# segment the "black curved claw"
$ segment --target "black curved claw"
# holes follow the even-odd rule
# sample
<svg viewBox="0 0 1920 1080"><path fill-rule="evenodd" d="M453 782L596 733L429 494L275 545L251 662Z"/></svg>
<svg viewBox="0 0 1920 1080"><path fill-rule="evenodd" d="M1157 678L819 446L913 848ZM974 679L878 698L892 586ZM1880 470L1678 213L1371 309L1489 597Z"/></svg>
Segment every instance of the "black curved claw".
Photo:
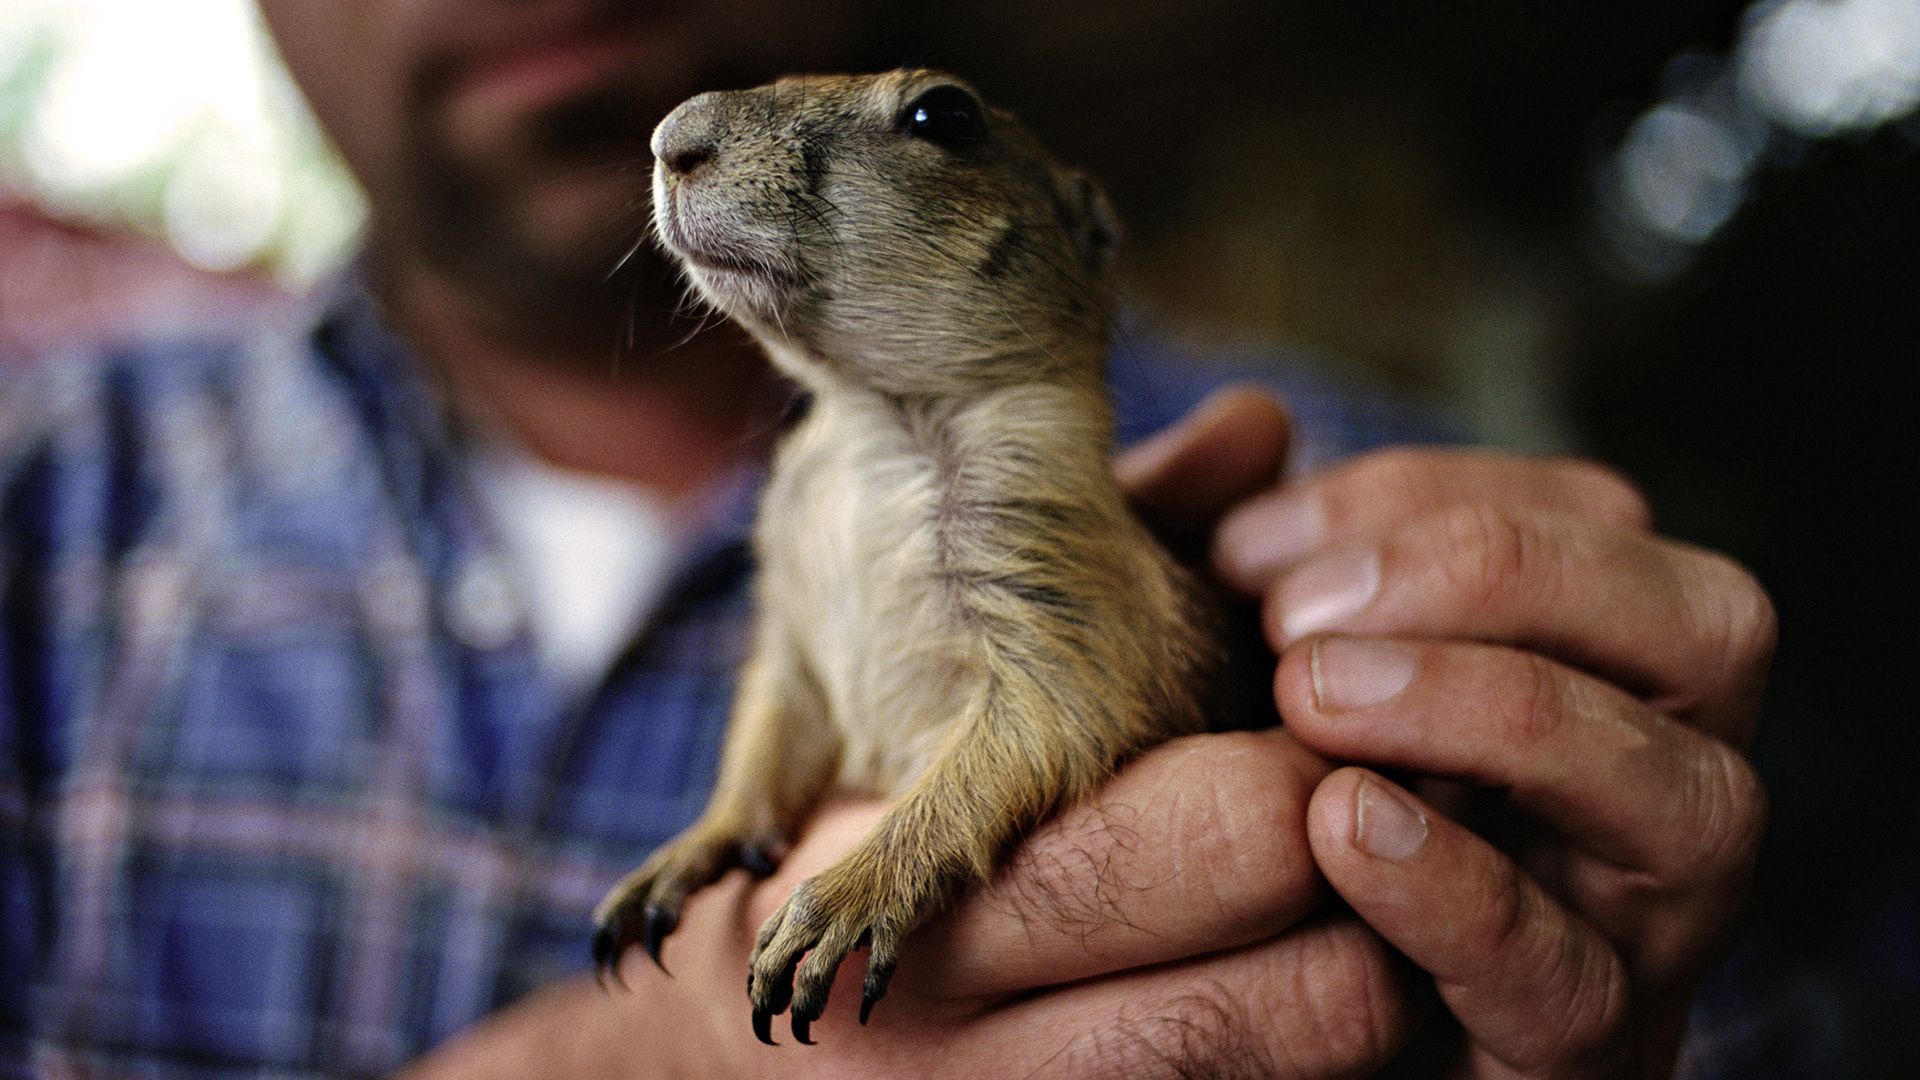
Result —
<svg viewBox="0 0 1920 1080"><path fill-rule="evenodd" d="M627 989L618 972L618 959L620 951L619 935L615 928L618 919L596 929L592 943L592 953L596 982L605 991L608 976L623 990Z"/></svg>
<svg viewBox="0 0 1920 1080"><path fill-rule="evenodd" d="M771 1020L772 1014L756 1009L752 1015L753 1030L757 1038L763 1043L770 1046L778 1046L771 1036Z"/></svg>
<svg viewBox="0 0 1920 1080"><path fill-rule="evenodd" d="M793 981L799 960L796 956L772 982L769 993L765 994L759 1004L764 1005L770 1015L785 1011L793 1000L794 989Z"/></svg>
<svg viewBox="0 0 1920 1080"><path fill-rule="evenodd" d="M870 964L863 986L859 1020L862 1026L866 1026L873 1007L886 993L894 969L891 963L877 964Z"/></svg>
<svg viewBox="0 0 1920 1080"><path fill-rule="evenodd" d="M740 864L757 878L766 878L771 876L778 870L778 864L764 843L747 843L742 845L739 854Z"/></svg>
<svg viewBox="0 0 1920 1080"><path fill-rule="evenodd" d="M651 904L645 911L641 944L645 952L662 972L671 976L660 957L660 949L664 939L677 927L678 913Z"/></svg>
<svg viewBox="0 0 1920 1080"><path fill-rule="evenodd" d="M794 1039L804 1045L815 1045L809 1037L811 1018L795 1010L791 1018L791 1026Z"/></svg>

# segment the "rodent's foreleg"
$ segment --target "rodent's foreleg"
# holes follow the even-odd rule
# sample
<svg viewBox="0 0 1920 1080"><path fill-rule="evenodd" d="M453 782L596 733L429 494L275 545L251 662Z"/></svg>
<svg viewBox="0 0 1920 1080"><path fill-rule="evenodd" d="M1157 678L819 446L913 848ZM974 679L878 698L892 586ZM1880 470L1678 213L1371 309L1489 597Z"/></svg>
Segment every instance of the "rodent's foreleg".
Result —
<svg viewBox="0 0 1920 1080"><path fill-rule="evenodd" d="M613 969L628 946L638 943L658 965L661 942L676 928L686 898L738 865L764 878L774 872L796 830L834 777L841 751L840 736L828 721L823 698L789 638L768 619L761 618L754 651L742 671L723 750L716 787L701 817L616 885L596 910L595 960L602 972Z"/></svg>
<svg viewBox="0 0 1920 1080"><path fill-rule="evenodd" d="M1073 722L1026 671L994 680L974 712L956 730L928 769L858 845L831 868L801 884L760 930L750 965L750 991L756 1035L770 1043L771 1017L792 1005L792 1033L806 1043L810 1023L823 1014L835 972L846 955L865 941L870 947L861 1012L862 1023L886 991L903 937L919 922L947 905L967 886L987 879L1006 845L1056 805L1084 793L1110 769L1116 748L1057 730Z"/></svg>

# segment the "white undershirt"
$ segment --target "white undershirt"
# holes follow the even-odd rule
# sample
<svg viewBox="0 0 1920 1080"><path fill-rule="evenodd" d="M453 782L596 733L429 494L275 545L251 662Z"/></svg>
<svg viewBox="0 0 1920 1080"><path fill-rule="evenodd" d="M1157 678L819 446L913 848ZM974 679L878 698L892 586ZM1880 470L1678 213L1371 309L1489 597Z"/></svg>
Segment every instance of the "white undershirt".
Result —
<svg viewBox="0 0 1920 1080"><path fill-rule="evenodd" d="M478 455L477 485L492 515L513 578L519 589L542 669L569 696L589 689L655 610L687 539L666 503L630 483L561 469L503 441L495 441Z"/></svg>

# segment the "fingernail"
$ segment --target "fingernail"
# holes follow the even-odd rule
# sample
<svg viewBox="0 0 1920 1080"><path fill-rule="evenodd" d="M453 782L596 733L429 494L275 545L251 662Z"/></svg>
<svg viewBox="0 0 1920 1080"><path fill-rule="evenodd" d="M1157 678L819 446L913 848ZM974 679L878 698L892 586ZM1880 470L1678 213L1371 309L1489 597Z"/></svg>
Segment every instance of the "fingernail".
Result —
<svg viewBox="0 0 1920 1080"><path fill-rule="evenodd" d="M1305 557L1323 542L1326 530L1325 514L1319 499L1303 492L1291 491L1268 497L1230 516L1220 527L1215 543L1216 561L1228 580L1248 588L1259 589L1280 572Z"/></svg>
<svg viewBox="0 0 1920 1080"><path fill-rule="evenodd" d="M1394 862L1402 862L1414 856L1423 846L1429 831L1427 817L1411 805L1398 792L1371 778L1362 778L1356 793L1354 840L1357 846L1374 856Z"/></svg>
<svg viewBox="0 0 1920 1080"><path fill-rule="evenodd" d="M1351 638L1327 638L1316 642L1309 658L1315 702L1321 709L1334 711L1366 708L1386 702L1401 693L1413 679L1417 665L1414 655L1409 649L1393 643Z"/></svg>
<svg viewBox="0 0 1920 1080"><path fill-rule="evenodd" d="M1362 610L1373 598L1380 584L1380 567L1378 551L1368 549L1340 553L1311 561L1293 574L1281 587L1278 601L1283 639L1290 642L1332 626Z"/></svg>

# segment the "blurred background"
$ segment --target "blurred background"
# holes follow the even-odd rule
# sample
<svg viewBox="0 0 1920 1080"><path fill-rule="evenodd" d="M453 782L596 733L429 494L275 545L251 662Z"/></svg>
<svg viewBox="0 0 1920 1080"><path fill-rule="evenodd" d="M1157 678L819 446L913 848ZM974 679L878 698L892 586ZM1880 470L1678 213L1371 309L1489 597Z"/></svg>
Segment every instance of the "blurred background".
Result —
<svg viewBox="0 0 1920 1080"><path fill-rule="evenodd" d="M1878 973L1860 995L1885 1020L1887 1076L1920 1011L1920 933L1913 925L1920 859L1919 577L1897 504L1920 494L1913 393L1920 337L1920 0L1694 0L1548 5L1505 0L1288 0L1035 4L1027 0L922 1L873 8L870 64L927 63L957 70L1018 111L1061 153L1107 179L1130 229L1125 265L1130 290L1164 321L1202 339L1302 345L1329 370L1448 408L1497 445L1597 455L1645 485L1666 532L1732 553L1759 572L1779 602L1785 629L1758 755L1776 805L1755 914L1759 963ZM0 356L33 357L81 340L219 326L324 276L352 251L361 205L263 43L249 0L0 0Z"/></svg>

